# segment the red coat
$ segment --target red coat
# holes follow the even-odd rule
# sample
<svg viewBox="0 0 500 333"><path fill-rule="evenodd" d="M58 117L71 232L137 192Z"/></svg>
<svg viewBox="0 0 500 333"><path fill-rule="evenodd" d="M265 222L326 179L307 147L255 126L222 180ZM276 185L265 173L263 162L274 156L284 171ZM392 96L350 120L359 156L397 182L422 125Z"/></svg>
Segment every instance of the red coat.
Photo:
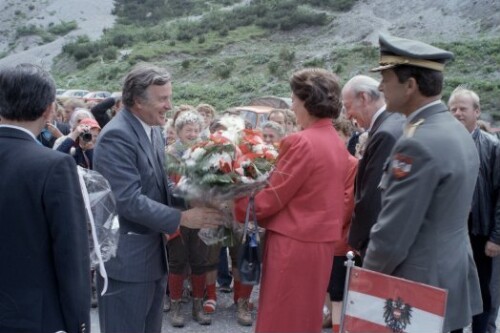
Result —
<svg viewBox="0 0 500 333"><path fill-rule="evenodd" d="M321 332L322 322L322 308L331 270L334 251L334 242L340 239L344 210L344 193L348 154L344 144L339 138L333 127L330 119L321 119L303 131L288 136L282 142L276 168L272 175L268 186L254 197L259 225L267 229L263 261L263 267L256 332ZM244 220L248 198L235 201L235 215L238 220Z"/></svg>
<svg viewBox="0 0 500 333"><path fill-rule="evenodd" d="M353 249L348 245L348 235L351 223L354 207L354 188L355 180L358 168L358 160L353 156L349 154L348 165L348 172L345 181L344 205L345 209L341 233L341 239L335 243L335 256L345 255L348 251Z"/></svg>
<svg viewBox="0 0 500 333"><path fill-rule="evenodd" d="M268 186L257 194L255 200L257 217L260 226L300 241L315 242L331 242L340 239L343 220L345 179L347 174L347 166L348 152L333 127L330 119L321 119L306 129L285 137L281 143L280 153L275 170L270 178ZM240 221L244 221L248 198L236 200L235 211L235 218Z"/></svg>

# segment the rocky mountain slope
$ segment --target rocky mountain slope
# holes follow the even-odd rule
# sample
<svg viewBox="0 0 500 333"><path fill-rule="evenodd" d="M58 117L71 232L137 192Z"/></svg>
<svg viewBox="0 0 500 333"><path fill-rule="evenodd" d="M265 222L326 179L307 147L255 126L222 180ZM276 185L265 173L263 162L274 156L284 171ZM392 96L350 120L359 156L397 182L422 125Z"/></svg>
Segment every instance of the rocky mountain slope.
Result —
<svg viewBox="0 0 500 333"><path fill-rule="evenodd" d="M401 36L434 42L439 41L443 42L494 36L500 34L500 0L476 0L472 1L458 0L402 0L398 1L386 0L360 0L350 12L337 14L333 23L326 28L311 30L307 29L295 30L291 33L278 35L280 39L308 38L307 52L313 52L318 55L329 52L332 48L347 44L364 43L376 44L378 32L388 32ZM115 19L112 14L113 0L2 0L0 7L0 58L0 66L10 65L22 62L31 62L50 67L53 59L60 51L65 42L79 35L87 35L92 39L99 38L103 29L112 25ZM32 24L43 27L75 20L79 28L47 44L40 45L40 38L35 36L16 37L16 28Z"/></svg>
<svg viewBox="0 0 500 333"><path fill-rule="evenodd" d="M93 39L99 38L104 28L113 26L115 18L111 14L113 7L113 0L0 0L0 58L0 66L11 65L26 62L38 64L47 67L51 67L53 58L60 53L63 45L69 40L79 35L86 35ZM53 25L72 21L76 21L77 29L70 32L66 35L58 38L51 42L44 44L38 35L17 37L17 32L20 27L26 27L32 25L46 29Z"/></svg>

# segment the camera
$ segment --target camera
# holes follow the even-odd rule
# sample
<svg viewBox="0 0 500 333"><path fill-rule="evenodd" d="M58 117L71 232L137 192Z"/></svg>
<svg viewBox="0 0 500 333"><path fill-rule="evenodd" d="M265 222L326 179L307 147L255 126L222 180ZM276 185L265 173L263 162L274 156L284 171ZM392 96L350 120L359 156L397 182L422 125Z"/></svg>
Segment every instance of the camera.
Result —
<svg viewBox="0 0 500 333"><path fill-rule="evenodd" d="M81 140L86 143L92 141L92 135L90 131L91 130L85 129L80 135Z"/></svg>

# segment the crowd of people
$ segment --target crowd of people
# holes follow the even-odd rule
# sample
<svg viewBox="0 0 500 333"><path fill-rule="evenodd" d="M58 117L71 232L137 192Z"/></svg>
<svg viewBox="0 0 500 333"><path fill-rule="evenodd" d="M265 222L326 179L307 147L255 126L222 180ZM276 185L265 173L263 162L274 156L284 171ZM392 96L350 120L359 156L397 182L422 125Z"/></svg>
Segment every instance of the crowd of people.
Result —
<svg viewBox="0 0 500 333"><path fill-rule="evenodd" d="M55 101L55 83L48 73L35 66L26 64L0 70L0 167L2 188L9 191L0 198L2 221L0 264L10 270L0 276L0 332L88 332L90 305L98 307L101 332L162 332L162 316L167 310L171 326L180 329L187 323L182 308L186 296L192 299L192 319L201 325L210 325L217 307L217 292L233 292L236 322L243 326L255 325L255 332L319 332L327 326L339 333L346 272L346 253L354 250L356 263L365 268L446 289L448 296L443 332L460 332L471 323L473 333L494 333L500 298L498 264L500 249L500 142L495 136L480 128L481 101L477 93L461 86L454 90L446 104L441 100L445 65L454 54L421 42L380 34L380 65L371 71L381 73L381 82L368 75L356 75L342 85L337 75L325 69L307 68L295 71L289 80L292 100L289 109L273 109L257 130L265 143L279 149L279 157L266 186L251 197L243 197L227 203L235 221L243 222L251 199L261 231L262 275L257 306L250 301L253 286L241 282L236 257L242 239L237 233L232 245L206 244L199 236L200 229L220 227L228 211L171 195L180 175L166 172L165 165L171 159L180 159L186 150L224 128L222 117L240 117L231 110L217 110L210 104L172 106L173 85L168 70L149 64L136 65L124 78L122 95L88 106L77 100ZM106 263L107 292L101 296L105 278L89 262L88 231L76 166L94 170L107 178L115 198L120 227L117 254Z"/></svg>

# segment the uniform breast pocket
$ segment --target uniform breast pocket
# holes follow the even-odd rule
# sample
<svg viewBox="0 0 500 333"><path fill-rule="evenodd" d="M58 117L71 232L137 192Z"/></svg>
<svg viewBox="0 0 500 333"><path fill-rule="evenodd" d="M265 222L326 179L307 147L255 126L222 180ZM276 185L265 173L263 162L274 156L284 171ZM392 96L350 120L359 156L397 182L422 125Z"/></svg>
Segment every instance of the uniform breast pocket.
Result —
<svg viewBox="0 0 500 333"><path fill-rule="evenodd" d="M387 159L383 167L383 173L380 182L378 186L378 189L383 191L383 190L387 189L390 176L389 169L390 163L390 159Z"/></svg>

